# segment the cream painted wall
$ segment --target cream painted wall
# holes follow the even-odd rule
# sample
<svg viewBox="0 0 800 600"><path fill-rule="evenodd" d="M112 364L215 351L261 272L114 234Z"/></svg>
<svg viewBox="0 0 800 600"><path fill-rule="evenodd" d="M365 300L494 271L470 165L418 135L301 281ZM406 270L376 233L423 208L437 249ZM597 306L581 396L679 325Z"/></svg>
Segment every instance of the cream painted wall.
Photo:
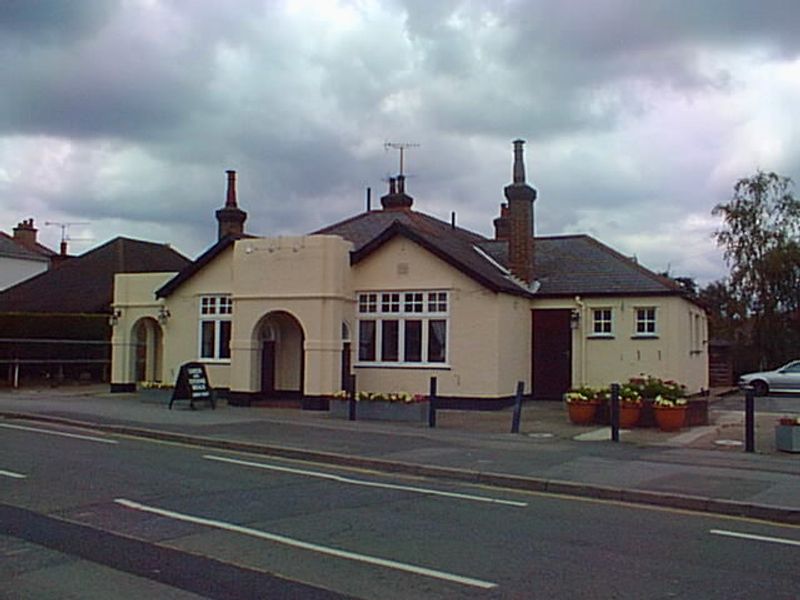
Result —
<svg viewBox="0 0 800 600"><path fill-rule="evenodd" d="M573 385L606 386L613 382L623 382L632 377L644 374L677 381L684 384L692 394L708 387L707 319L704 311L692 303L678 296L642 296L638 297L584 297L578 301L566 299L540 299L535 302L535 308L565 308L578 310L581 314L579 327L573 331ZM657 335L653 337L640 337L635 334L635 308L656 307ZM613 332L612 337L594 336L593 331L593 309L612 308Z"/></svg>
<svg viewBox="0 0 800 600"><path fill-rule="evenodd" d="M481 398L513 395L518 380L525 381L527 390L530 380L530 301L490 291L412 241L398 236L352 269L354 292L369 291L445 290L450 292L448 339L448 368L381 367L359 366L354 355L359 390L382 392L402 391L427 394L431 376L436 376L439 395ZM357 328L353 328L354 353L357 349Z"/></svg>
<svg viewBox="0 0 800 600"><path fill-rule="evenodd" d="M175 275L175 273L139 273L135 274L116 274L114 280L114 289L112 310L119 315L112 329L112 384L135 383L134 362L134 328L139 319L150 318L157 321L159 309L165 303L155 299L154 291ZM173 381L168 373L161 369L161 375L165 382ZM161 327L156 322L155 327ZM162 334L162 339L167 337Z"/></svg>
<svg viewBox="0 0 800 600"><path fill-rule="evenodd" d="M261 347L260 334L264 320L272 313L284 313L292 316L300 325L304 337L305 363L303 374L303 392L307 395L328 395L341 388L342 321L352 321L353 301L349 255L352 245L338 236L314 236L249 239L238 241L235 246L233 290L235 317L232 344L233 372L231 378L231 390L246 392L259 392L261 371L260 358ZM291 385L300 372L285 364L277 384Z"/></svg>

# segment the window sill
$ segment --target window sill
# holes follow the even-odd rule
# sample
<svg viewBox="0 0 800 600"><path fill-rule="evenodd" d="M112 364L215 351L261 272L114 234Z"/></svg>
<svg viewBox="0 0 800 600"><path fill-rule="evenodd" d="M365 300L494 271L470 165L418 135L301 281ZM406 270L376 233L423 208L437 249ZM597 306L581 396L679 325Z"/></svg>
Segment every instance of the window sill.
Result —
<svg viewBox="0 0 800 600"><path fill-rule="evenodd" d="M213 364L226 365L230 365L232 359L221 359L203 358L199 358L195 361L204 364Z"/></svg>
<svg viewBox="0 0 800 600"><path fill-rule="evenodd" d="M610 340L608 339L613 339L616 337L612 334L592 334L587 336L587 339L603 339Z"/></svg>
<svg viewBox="0 0 800 600"><path fill-rule="evenodd" d="M658 339L660 335L656 334L638 334L631 336L631 339Z"/></svg>
<svg viewBox="0 0 800 600"><path fill-rule="evenodd" d="M352 366L355 368L362 368L371 369L376 368L387 369L400 369L423 370L450 370L451 368L449 364L445 363L396 363L388 362L379 363L356 363Z"/></svg>

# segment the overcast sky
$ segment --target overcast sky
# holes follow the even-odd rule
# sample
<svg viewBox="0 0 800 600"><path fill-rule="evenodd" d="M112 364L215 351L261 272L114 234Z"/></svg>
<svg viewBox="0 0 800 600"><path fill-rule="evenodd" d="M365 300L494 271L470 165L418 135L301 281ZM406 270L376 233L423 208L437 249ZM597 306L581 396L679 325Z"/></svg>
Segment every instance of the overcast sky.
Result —
<svg viewBox="0 0 800 600"><path fill-rule="evenodd" d="M249 213L246 230L257 235L303 234L362 211L368 185L376 198L386 192L385 178L398 170L398 152L385 149L385 141L420 144L406 152L407 186L417 209L448 221L453 210L460 225L491 237L504 186L511 181L512 139L525 138L528 181L540 192L535 206L536 234L588 233L655 270L696 277L703 284L727 273L711 234L719 226L710 209L729 199L734 182L761 169L800 179L800 34L800 3L795 0L562 0L461 2L438 0L353 1L193 0L2 0L0 14L0 229L9 233L20 220L34 217L44 243L57 249L61 230L44 222L89 223L69 227L70 252L80 253L118 235L169 243L192 259L217 239L214 211L225 202L225 169L238 170L240 206Z"/></svg>

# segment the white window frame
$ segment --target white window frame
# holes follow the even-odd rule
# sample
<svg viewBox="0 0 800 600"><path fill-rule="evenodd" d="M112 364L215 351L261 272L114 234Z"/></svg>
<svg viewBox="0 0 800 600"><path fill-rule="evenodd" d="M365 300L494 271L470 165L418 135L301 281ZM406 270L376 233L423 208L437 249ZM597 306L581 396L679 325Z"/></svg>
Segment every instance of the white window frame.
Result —
<svg viewBox="0 0 800 600"><path fill-rule="evenodd" d="M198 344L197 353L199 361L209 363L230 363L230 346L228 350L228 356L222 356L220 352L220 345L223 323L227 323L232 332L232 325L233 303L230 295L222 294L207 294L199 297L198 311L199 315L198 324ZM205 323L210 323L213 330L212 356L203 356L203 331Z"/></svg>
<svg viewBox="0 0 800 600"><path fill-rule="evenodd" d="M450 293L445 290L381 290L377 291L359 291L356 295L357 319L356 357L355 367L421 368L449 368L450 348ZM445 326L444 347L444 361L430 361L428 356L429 348L431 322L444 321ZM420 361L405 361L406 349L405 345L406 325L410 321L420 321ZM383 360L383 323L397 321L397 360ZM374 323L374 335L373 340L374 360L361 359L361 345L362 325L368 322Z"/></svg>
<svg viewBox="0 0 800 600"><path fill-rule="evenodd" d="M658 337L659 333L658 321L659 319L659 311L657 306L638 306L634 308L634 318L633 327L634 325L633 337L642 338L651 338ZM644 325L644 331L640 331L640 325ZM652 310L652 319L647 313ZM652 331L648 331L650 323L652 326ZM646 311L643 318L642 311Z"/></svg>
<svg viewBox="0 0 800 600"><path fill-rule="evenodd" d="M589 333L589 337L609 338L614 338L614 311L612 307L604 307L594 307L591 309L592 319L591 331ZM605 327L602 327L603 330L598 331L598 325L608 326L608 331L604 331ZM604 314L600 315L597 313L608 313L608 318L606 319Z"/></svg>

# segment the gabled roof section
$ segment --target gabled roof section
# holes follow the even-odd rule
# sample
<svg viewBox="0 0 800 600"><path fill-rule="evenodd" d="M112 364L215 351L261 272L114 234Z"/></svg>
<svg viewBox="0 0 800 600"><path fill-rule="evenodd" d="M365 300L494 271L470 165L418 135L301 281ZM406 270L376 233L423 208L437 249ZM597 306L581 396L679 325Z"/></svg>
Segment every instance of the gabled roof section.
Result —
<svg viewBox="0 0 800 600"><path fill-rule="evenodd" d="M659 295L663 294L686 295L681 287L666 277L660 276L588 235L564 235L566 236L537 237L535 241L534 260L534 275L540 285L536 296L613 295ZM507 263L507 243L503 241L488 241L480 246L502 265Z"/></svg>
<svg viewBox="0 0 800 600"><path fill-rule="evenodd" d="M167 272L180 270L190 263L188 259L167 245L119 237L81 255L73 258L56 267L0 292L0 312L100 313L108 312L113 296L113 281L115 273Z"/></svg>
<svg viewBox="0 0 800 600"><path fill-rule="evenodd" d="M315 232L315 234L338 235L352 242L354 246L351 256L351 264L357 264L393 238L399 235L411 240L471 278L493 291L525 296L531 296L530 291L507 274L505 270L476 251L476 247L489 241L482 236L413 210L385 210L367 212Z"/></svg>
<svg viewBox="0 0 800 600"><path fill-rule="evenodd" d="M14 241L13 237L8 235L0 231L0 256L25 260L40 262L49 262L49 256L53 254L51 250L49 255L43 251L33 251ZM43 245L43 250L47 250ZM37 243L37 250L39 245Z"/></svg>
<svg viewBox="0 0 800 600"><path fill-rule="evenodd" d="M226 249L234 244L237 240L241 239L252 238L253 236L245 234L237 235L230 234L223 237L196 259L188 264L174 277L168 281L160 288L155 292L156 298L165 298L169 296L184 283L191 278L204 267L211 262Z"/></svg>

